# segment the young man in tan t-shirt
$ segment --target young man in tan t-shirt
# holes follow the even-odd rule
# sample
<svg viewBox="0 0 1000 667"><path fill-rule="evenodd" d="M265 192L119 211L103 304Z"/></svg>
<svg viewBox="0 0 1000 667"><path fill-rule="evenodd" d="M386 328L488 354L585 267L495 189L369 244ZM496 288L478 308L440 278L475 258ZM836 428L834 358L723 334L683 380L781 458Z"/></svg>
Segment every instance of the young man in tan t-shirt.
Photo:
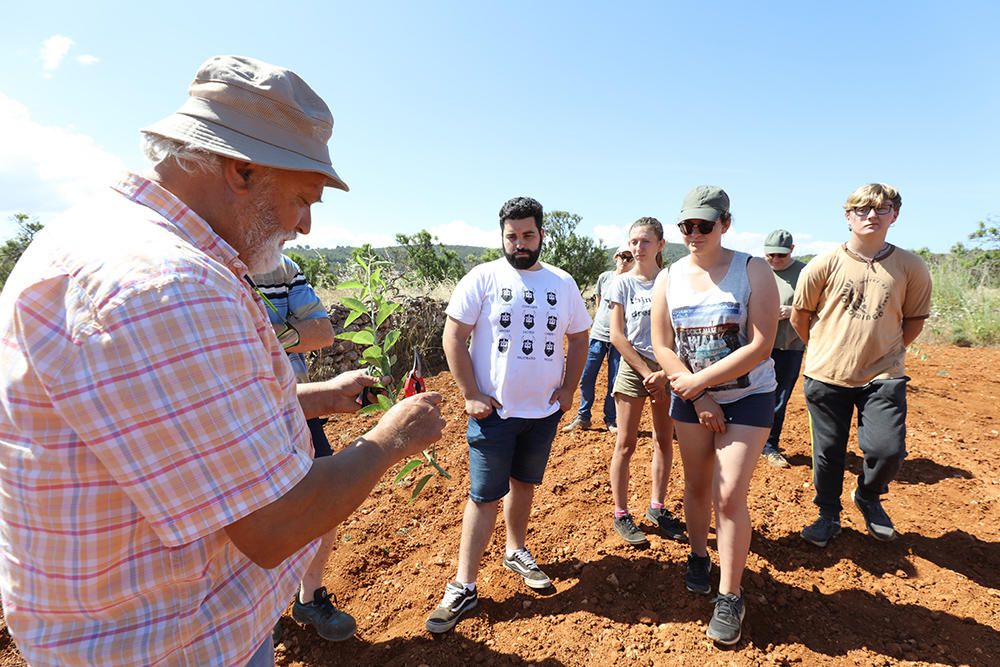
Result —
<svg viewBox="0 0 1000 667"><path fill-rule="evenodd" d="M800 532L803 539L822 548L840 533L840 513L847 440L855 407L858 412L858 442L864 458L853 497L873 538L884 541L895 539L896 531L880 500L905 459L906 376L904 365L906 348L919 334L930 311L931 281L927 267L919 257L884 241L899 214L902 196L888 184L868 184L857 189L843 205L851 236L844 245L811 261L802 272L795 293L791 324L807 346L804 387L812 434L814 480L819 518Z"/></svg>

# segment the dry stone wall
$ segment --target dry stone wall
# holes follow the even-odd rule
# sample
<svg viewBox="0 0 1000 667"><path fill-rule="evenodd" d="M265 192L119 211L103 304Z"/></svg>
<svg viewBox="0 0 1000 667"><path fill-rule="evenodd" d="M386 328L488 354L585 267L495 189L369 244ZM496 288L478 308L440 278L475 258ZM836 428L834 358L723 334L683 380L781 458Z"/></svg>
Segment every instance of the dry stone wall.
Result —
<svg viewBox="0 0 1000 667"><path fill-rule="evenodd" d="M412 364L412 350L419 351L423 360L425 375L432 375L447 368L441 342L445 318L446 302L423 296L399 298L401 306L383 325L383 334L390 329L400 329L401 337L391 352L398 358L393 368L393 375L398 379L408 372ZM348 341L336 340L332 346L309 354L310 380L319 381L330 379L340 373L358 368L363 348ZM335 303L327 309L336 335L343 332L348 309ZM363 325L364 316L346 328L351 331L359 330Z"/></svg>

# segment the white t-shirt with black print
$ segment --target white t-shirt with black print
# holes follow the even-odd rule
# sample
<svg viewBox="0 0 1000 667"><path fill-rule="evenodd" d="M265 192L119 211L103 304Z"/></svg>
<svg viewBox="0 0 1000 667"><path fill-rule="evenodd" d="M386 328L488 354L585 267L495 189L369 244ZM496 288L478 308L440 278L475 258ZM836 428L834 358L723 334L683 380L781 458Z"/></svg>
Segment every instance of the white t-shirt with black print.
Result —
<svg viewBox="0 0 1000 667"><path fill-rule="evenodd" d="M504 406L498 410L499 417L543 418L559 410L559 404L550 402L551 395L562 385L564 366L564 336L588 331L592 321L572 275L558 268L542 262L539 271L516 270L504 257L475 267L458 282L446 311L447 315L467 325L474 326L470 352L475 378L480 391L497 399Z"/></svg>

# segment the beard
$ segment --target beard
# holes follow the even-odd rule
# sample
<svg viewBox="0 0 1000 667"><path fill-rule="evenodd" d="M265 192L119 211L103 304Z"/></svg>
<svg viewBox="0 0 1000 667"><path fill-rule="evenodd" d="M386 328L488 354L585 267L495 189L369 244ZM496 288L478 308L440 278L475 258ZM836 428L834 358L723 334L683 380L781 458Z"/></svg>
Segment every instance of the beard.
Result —
<svg viewBox="0 0 1000 667"><path fill-rule="evenodd" d="M535 251L525 250L519 251L528 254L520 254L517 252L509 253L504 249L504 256L513 268L520 270L526 270L532 267L538 262L542 248L541 242Z"/></svg>
<svg viewBox="0 0 1000 667"><path fill-rule="evenodd" d="M272 201L274 195L272 188L268 186L251 202L244 218L248 223L243 231L242 248L237 249L251 274L267 273L277 268L281 261L283 243L295 239L295 232L287 233L280 228Z"/></svg>

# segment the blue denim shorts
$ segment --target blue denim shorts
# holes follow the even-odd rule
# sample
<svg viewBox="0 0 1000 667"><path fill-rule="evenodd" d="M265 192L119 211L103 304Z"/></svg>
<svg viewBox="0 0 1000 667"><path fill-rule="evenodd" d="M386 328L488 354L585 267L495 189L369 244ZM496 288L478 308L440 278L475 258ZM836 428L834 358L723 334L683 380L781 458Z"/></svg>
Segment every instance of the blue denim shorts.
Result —
<svg viewBox="0 0 1000 667"><path fill-rule="evenodd" d="M469 445L470 497L475 502L493 502L507 495L510 489L509 480L513 478L523 483L536 485L541 484L551 448L563 411L559 410L547 417L531 419L527 418L515 418L501 419L495 409L490 415L482 419L469 418L467 437Z"/></svg>
<svg viewBox="0 0 1000 667"><path fill-rule="evenodd" d="M775 391L752 394L731 403L720 404L726 423L766 428L770 428L774 417ZM692 402L683 400L675 394L671 394L670 416L676 421L687 423L700 423Z"/></svg>

